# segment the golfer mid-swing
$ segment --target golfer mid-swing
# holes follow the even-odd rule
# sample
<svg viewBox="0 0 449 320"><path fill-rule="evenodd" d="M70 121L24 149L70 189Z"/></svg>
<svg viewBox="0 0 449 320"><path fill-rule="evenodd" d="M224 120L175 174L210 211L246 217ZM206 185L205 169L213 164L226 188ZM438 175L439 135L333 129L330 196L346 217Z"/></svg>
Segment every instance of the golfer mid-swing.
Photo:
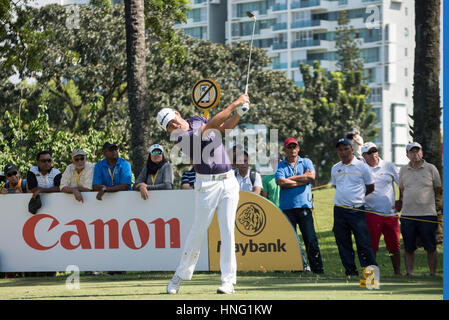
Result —
<svg viewBox="0 0 449 320"><path fill-rule="evenodd" d="M182 256L178 267L167 287L167 294L177 294L182 280L190 280L199 257L201 245L216 210L220 229L221 243L220 264L222 285L218 288L217 293L229 294L234 292L233 286L236 282L236 264L234 230L235 217L239 198L239 186L231 167L231 163L226 153L221 137L226 129L233 129L248 109L242 108L243 104L250 102L247 94L244 94L209 120L199 116L195 116L186 120L182 118L178 111L168 108L161 109L156 117L158 122L167 132L177 136L177 144L185 154L189 156L194 165L196 174L195 191L195 206L196 210L193 224L183 248ZM235 109L237 113L230 117Z"/></svg>

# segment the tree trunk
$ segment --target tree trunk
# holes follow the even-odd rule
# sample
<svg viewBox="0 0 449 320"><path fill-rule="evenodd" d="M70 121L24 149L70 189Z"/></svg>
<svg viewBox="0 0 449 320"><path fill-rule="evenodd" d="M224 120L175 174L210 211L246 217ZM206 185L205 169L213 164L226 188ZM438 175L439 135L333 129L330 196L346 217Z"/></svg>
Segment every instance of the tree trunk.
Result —
<svg viewBox="0 0 449 320"><path fill-rule="evenodd" d="M441 124L440 87L439 85L440 69L440 0L417 0L415 3L415 17L416 39L414 73L414 92L413 97L414 103L413 118L414 122L413 127L413 139L422 145L424 157L427 161L435 165L442 177L442 163ZM442 236L441 229L438 236Z"/></svg>
<svg viewBox="0 0 449 320"><path fill-rule="evenodd" d="M441 127L441 116L440 93L439 79L440 75L440 0L415 1L416 46L415 51L414 80L414 89L413 134L414 140L422 144L424 156L427 161L435 165L441 174L442 166Z"/></svg>
<svg viewBox="0 0 449 320"><path fill-rule="evenodd" d="M147 89L146 72L145 31L144 8L144 0L125 0L125 7L126 42L127 58L127 82L129 106L129 111L131 123L131 158L134 175L137 176L142 168L144 167L147 156L147 148L146 139L148 136L148 118L146 109L146 93Z"/></svg>

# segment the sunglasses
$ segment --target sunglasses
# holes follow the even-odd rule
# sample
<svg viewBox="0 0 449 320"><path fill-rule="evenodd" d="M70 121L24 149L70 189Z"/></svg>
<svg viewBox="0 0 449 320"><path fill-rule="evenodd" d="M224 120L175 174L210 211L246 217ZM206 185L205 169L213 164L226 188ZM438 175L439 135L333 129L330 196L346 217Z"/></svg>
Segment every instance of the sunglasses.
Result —
<svg viewBox="0 0 449 320"><path fill-rule="evenodd" d="M299 145L293 144L291 144L287 146L286 145L286 149L294 149Z"/></svg>
<svg viewBox="0 0 449 320"><path fill-rule="evenodd" d="M374 153L377 153L379 151L375 148L370 149L368 152L365 153L368 155L370 155Z"/></svg>
<svg viewBox="0 0 449 320"><path fill-rule="evenodd" d="M85 160L85 157L83 156L81 157L72 159L76 162L83 161Z"/></svg>
<svg viewBox="0 0 449 320"><path fill-rule="evenodd" d="M164 153L161 151L153 151L152 150L151 155L161 155Z"/></svg>
<svg viewBox="0 0 449 320"><path fill-rule="evenodd" d="M10 177L17 175L18 172L16 170L15 172L9 173L5 176Z"/></svg>
<svg viewBox="0 0 449 320"><path fill-rule="evenodd" d="M50 163L52 162L52 159L40 159L39 161L43 163L47 162Z"/></svg>

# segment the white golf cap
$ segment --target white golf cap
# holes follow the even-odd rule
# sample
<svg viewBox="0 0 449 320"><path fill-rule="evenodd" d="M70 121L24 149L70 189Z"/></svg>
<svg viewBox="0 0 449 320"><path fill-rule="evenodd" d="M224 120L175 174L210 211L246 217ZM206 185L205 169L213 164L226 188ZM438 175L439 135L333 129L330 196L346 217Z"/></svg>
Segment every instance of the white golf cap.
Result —
<svg viewBox="0 0 449 320"><path fill-rule="evenodd" d="M407 152L411 150L412 148L417 147L420 149L422 149L422 146L417 142L413 142L411 143L406 146L406 150Z"/></svg>
<svg viewBox="0 0 449 320"><path fill-rule="evenodd" d="M362 155L363 153L367 153L370 149L375 148L377 149L376 143L375 145L373 142L368 142L364 144L363 145L361 148Z"/></svg>
<svg viewBox="0 0 449 320"><path fill-rule="evenodd" d="M175 118L176 116L176 114L174 110L170 108L164 108L160 110L157 115L157 121L160 126L165 130L169 122Z"/></svg>
<svg viewBox="0 0 449 320"><path fill-rule="evenodd" d="M162 146L158 144L153 144L150 148L149 150L150 154L153 150L158 149L162 151L162 152L164 151Z"/></svg>

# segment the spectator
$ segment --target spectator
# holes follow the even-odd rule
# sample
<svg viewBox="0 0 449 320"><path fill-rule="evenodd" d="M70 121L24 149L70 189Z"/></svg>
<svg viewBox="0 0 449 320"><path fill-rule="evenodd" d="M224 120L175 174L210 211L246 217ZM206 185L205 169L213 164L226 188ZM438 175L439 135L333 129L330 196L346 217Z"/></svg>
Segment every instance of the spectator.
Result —
<svg viewBox="0 0 449 320"><path fill-rule="evenodd" d="M286 157L283 161L279 162L275 176L276 182L280 187L280 195L279 204L280 208L289 219L295 230L299 227L301 233L305 244L309 264L312 272L319 274L323 274L323 265L317 237L315 230L312 212L313 204L312 199L311 184L315 179L315 172L313 164L309 159L300 157L299 152L300 148L297 140L293 138L289 138L284 141L284 150Z"/></svg>
<svg viewBox="0 0 449 320"><path fill-rule="evenodd" d="M165 159L162 146L158 144L153 144L148 151L150 151L146 166L141 171L132 189L140 191L143 200L147 200L149 196L148 190L169 190L173 189L173 182L174 178L173 173L173 169L169 162Z"/></svg>
<svg viewBox="0 0 449 320"><path fill-rule="evenodd" d="M132 172L130 163L124 159L118 156L118 145L107 142L102 146L103 154L105 158L96 164L94 168L93 183L93 190L98 192L96 199L101 200L105 192L109 192L126 191L131 190L132 180Z"/></svg>
<svg viewBox="0 0 449 320"><path fill-rule="evenodd" d="M72 163L68 165L62 176L60 190L65 193L73 194L77 201L83 202L83 197L81 192L87 192L92 191L92 186L94 165L90 162L87 161L87 156L83 149L77 149L72 152Z"/></svg>
<svg viewBox="0 0 449 320"><path fill-rule="evenodd" d="M19 172L17 167L13 164L9 164L5 166L4 170L6 177L7 181L3 187L2 186L1 192L2 194L17 193L25 193L27 192L26 187L26 179L22 179Z"/></svg>
<svg viewBox="0 0 449 320"><path fill-rule="evenodd" d="M347 139L350 140L353 149L354 155L355 157L360 160L362 159L361 150L361 148L364 143L363 138L358 134L360 134L358 128L356 128L354 127L351 132L350 131L347 135Z"/></svg>
<svg viewBox="0 0 449 320"><path fill-rule="evenodd" d="M59 192L60 190L59 188L62 176L61 172L57 169L52 167L52 161L53 161L51 153L48 151L40 151L36 157L37 162L37 166L32 166L29 170L27 174L27 185L29 192L32 192L33 194L32 198L36 200L40 193L48 193Z"/></svg>
<svg viewBox="0 0 449 320"><path fill-rule="evenodd" d="M0 183L6 181L6 178L4 174L0 171Z"/></svg>
<svg viewBox="0 0 449 320"><path fill-rule="evenodd" d="M277 169L278 163L282 161L283 159L282 155L280 153L270 156L270 164L274 174L262 176L262 185L263 185L261 193L262 196L268 199L278 207L279 207L279 203L280 187L276 184L275 174Z"/></svg>
<svg viewBox="0 0 449 320"><path fill-rule="evenodd" d="M421 239L423 246L427 253L427 257L430 274L435 275L437 264L436 235L438 225L435 199L440 197L441 193L441 181L439 173L435 166L425 161L423 157L422 147L418 142L414 142L407 145L406 150L406 154L410 161L406 166L402 167L399 173L399 178L400 200L396 208L399 212L402 208L401 223L401 231L405 248L405 264L407 275L413 274L417 236Z"/></svg>
<svg viewBox="0 0 449 320"><path fill-rule="evenodd" d="M253 192L260 195L262 188L262 181L261 177L259 173L250 169L248 161L248 154L245 150L242 154L234 150L233 155L233 161L235 169L235 175L239 184L240 190L244 191Z"/></svg>
<svg viewBox="0 0 449 320"><path fill-rule="evenodd" d="M352 146L350 141L346 139L339 139L336 145L337 154L341 161L333 166L331 171L332 185L336 188L336 192L334 200L334 223L333 230L342 263L348 276L354 275L358 275L358 273L354 259L354 254L351 233L354 234L360 265L364 268L371 265L377 265L374 253L371 244L369 230L366 222L365 203L365 197L374 191L374 179L368 166L354 156Z"/></svg>
<svg viewBox="0 0 449 320"><path fill-rule="evenodd" d="M183 173L181 179L181 189L187 190L192 189L194 189L194 185L196 178L196 173L194 167L194 165L191 169L184 172Z"/></svg>
<svg viewBox="0 0 449 320"><path fill-rule="evenodd" d="M381 235L383 234L387 250L389 251L395 275L402 275L400 269L400 236L398 215L395 210L395 195L394 182L399 183L398 176L398 171L396 167L393 163L382 160L379 156L377 146L371 142L366 142L361 149L363 158L368 165L374 178L375 190L365 197L366 205L366 210L382 213L382 215L374 213L368 213L366 217L371 240L371 243L375 256L379 248L379 243Z"/></svg>

